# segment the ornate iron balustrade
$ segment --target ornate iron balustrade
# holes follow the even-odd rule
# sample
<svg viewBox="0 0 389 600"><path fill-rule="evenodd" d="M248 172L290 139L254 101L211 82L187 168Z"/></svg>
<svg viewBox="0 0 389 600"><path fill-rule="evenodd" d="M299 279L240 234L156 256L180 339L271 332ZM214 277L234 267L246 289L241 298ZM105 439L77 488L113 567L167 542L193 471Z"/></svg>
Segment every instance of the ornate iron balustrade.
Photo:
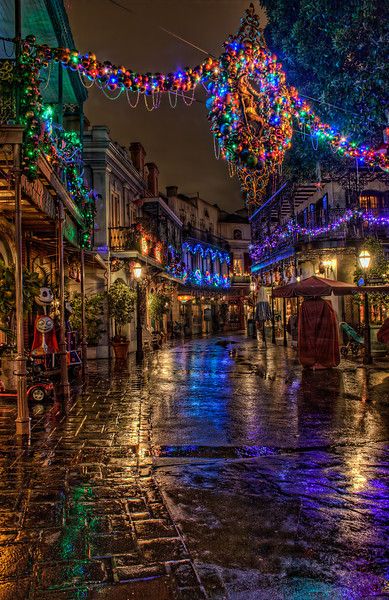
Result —
<svg viewBox="0 0 389 600"><path fill-rule="evenodd" d="M112 251L136 251L141 253L141 246L139 236L137 237L133 228L126 226L121 227L109 227L109 246Z"/></svg>
<svg viewBox="0 0 389 600"><path fill-rule="evenodd" d="M16 115L16 101L15 88L13 84L14 70L14 61L9 59L0 59L0 125L10 125L15 123Z"/></svg>
<svg viewBox="0 0 389 600"><path fill-rule="evenodd" d="M195 228L190 226L191 227L186 227L183 231L183 240L196 240L201 241L208 244L224 250L228 252L230 251L230 247L225 239L215 235L213 233Z"/></svg>
<svg viewBox="0 0 389 600"><path fill-rule="evenodd" d="M167 252L166 245L161 242L156 236L145 229L141 222L129 226L113 227L109 227L109 243L111 251L118 252L134 251L143 256L152 258L161 264L165 264L167 259Z"/></svg>

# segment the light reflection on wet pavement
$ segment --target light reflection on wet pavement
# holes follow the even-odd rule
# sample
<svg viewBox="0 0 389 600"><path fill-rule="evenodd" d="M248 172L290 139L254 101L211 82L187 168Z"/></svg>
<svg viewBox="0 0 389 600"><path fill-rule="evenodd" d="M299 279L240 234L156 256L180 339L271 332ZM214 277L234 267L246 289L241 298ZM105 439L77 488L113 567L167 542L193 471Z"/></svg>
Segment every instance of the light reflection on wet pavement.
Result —
<svg viewBox="0 0 389 600"><path fill-rule="evenodd" d="M0 412L0 555L0 600L195 600L199 598L241 600L369 599L389 597L389 561L388 546L389 499L388 478L389 371L377 367L367 371L348 361L340 370L314 373L300 371L293 350L270 346L265 353L254 340L238 337L193 340L149 355L142 370L132 363L109 370L106 361L91 362L89 384L66 409L66 415L45 412L44 407L35 407L31 447L15 446L12 406L2 406Z"/></svg>
<svg viewBox="0 0 389 600"><path fill-rule="evenodd" d="M347 362L342 369L322 372L301 371L291 350L273 346L258 352L255 342L236 338L237 344L225 347L215 341L192 341L184 347L162 352L155 358L151 384L156 392L152 407L152 437L157 477L168 501L170 510L183 532L203 582L212 598L263 599L348 598L363 599L389 596L389 557L388 546L389 500L388 477L389 371L381 369L367 371Z"/></svg>

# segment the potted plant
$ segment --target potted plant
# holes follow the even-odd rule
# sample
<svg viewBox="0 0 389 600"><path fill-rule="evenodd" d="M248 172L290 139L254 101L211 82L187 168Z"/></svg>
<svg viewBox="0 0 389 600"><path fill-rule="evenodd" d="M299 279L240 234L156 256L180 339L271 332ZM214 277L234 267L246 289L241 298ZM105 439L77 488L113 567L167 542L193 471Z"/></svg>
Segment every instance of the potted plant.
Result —
<svg viewBox="0 0 389 600"><path fill-rule="evenodd" d="M130 288L122 279L117 279L111 286L108 291L108 305L110 316L114 319L115 325L115 334L111 341L116 358L123 359L127 357L129 345L129 340L123 334L123 327L131 322L133 317L136 300L136 292Z"/></svg>
<svg viewBox="0 0 389 600"><path fill-rule="evenodd" d="M7 335L7 344L3 345L1 353L1 364L3 375L2 377L6 386L13 389L17 384L13 375L15 368L14 362L16 357L15 338L15 313L16 309L15 300L16 296L15 283L15 269L14 265L8 266L0 259L0 316L1 330ZM32 309L35 297L39 294L41 283L40 279L37 273L24 269L23 272L23 307L25 315Z"/></svg>
<svg viewBox="0 0 389 600"><path fill-rule="evenodd" d="M87 344L88 358L94 358L98 357L97 351L100 340L105 330L103 326L105 293L95 293L85 297L85 310L86 340ZM71 301L72 312L69 319L72 329L81 332L82 328L82 296L77 291L74 295Z"/></svg>

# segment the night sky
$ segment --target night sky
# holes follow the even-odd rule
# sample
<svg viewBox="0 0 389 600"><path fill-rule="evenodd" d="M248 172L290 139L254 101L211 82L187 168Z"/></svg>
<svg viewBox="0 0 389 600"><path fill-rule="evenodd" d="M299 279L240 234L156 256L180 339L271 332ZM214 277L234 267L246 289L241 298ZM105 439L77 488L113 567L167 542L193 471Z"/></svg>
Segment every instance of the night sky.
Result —
<svg viewBox="0 0 389 600"><path fill-rule="evenodd" d="M206 58L203 53L176 39L158 27L162 26L205 50L217 56L222 52L222 44L229 34L237 31L241 18L249 4L249 0L118 0L130 13L120 8L109 0L65 0L77 48L81 51L94 51L100 61L108 60L138 71L173 71L186 66L194 66ZM179 191L189 194L199 193L201 197L233 212L243 206L237 179L230 179L225 162L215 159L212 140L204 102L206 96L203 88L197 87L195 97L198 101L188 108L180 98L175 109L170 108L168 97L163 95L160 108L149 113L145 107L143 98L136 109L129 108L125 94L115 101L105 98L101 91L91 88L85 109L88 119L95 125L108 124L113 139L126 146L133 141L142 141L147 153L146 160L157 163L160 171L160 190L164 193L166 185L178 185ZM258 13L260 3L254 2Z"/></svg>

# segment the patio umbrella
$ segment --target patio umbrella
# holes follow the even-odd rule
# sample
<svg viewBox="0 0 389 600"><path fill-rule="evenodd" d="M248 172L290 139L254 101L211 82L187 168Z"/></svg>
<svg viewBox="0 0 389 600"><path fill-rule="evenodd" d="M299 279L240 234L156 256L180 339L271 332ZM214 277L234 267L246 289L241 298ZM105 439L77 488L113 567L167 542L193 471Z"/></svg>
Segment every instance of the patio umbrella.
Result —
<svg viewBox="0 0 389 600"><path fill-rule="evenodd" d="M333 294L336 296L348 295L354 292L366 291L353 284L328 279L315 276L308 277L300 282L296 282L277 288L273 289L273 297L288 298L301 296L306 297L316 297L329 296Z"/></svg>
<svg viewBox="0 0 389 600"><path fill-rule="evenodd" d="M336 316L330 302L324 301L321 297L333 294L337 296L349 294L358 289L355 285L319 277L313 276L299 282L293 283L274 290L272 294L276 297L287 298L301 296L305 298L303 303L300 307L298 322L298 355L300 363L305 367L322 368L334 367L339 364L340 359L338 335Z"/></svg>

